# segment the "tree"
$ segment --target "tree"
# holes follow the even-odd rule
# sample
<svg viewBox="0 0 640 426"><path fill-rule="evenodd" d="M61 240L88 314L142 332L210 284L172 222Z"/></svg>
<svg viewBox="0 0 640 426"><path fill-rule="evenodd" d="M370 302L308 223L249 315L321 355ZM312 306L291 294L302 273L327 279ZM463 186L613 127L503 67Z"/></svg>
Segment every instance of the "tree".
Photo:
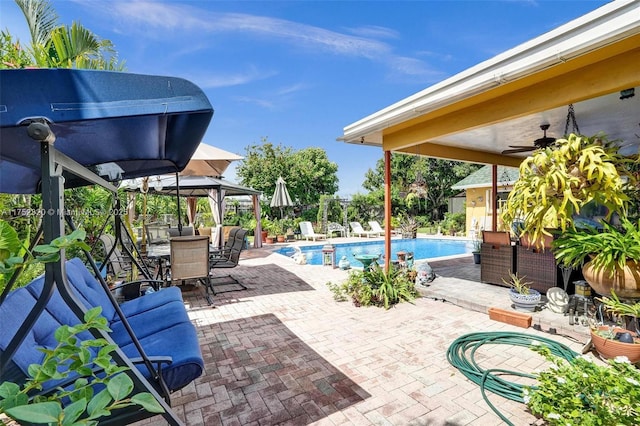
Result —
<svg viewBox="0 0 640 426"><path fill-rule="evenodd" d="M451 188L451 186L478 169L480 165L424 157L398 153L393 153L391 157L391 172L392 210L397 211L406 209L414 214L427 213L432 221L440 220L447 209L447 200L456 193ZM384 187L384 158L377 161L375 169L366 171L364 187L373 193L378 194L383 193Z"/></svg>
<svg viewBox="0 0 640 426"><path fill-rule="evenodd" d="M329 160L324 149L312 147L296 151L281 144L275 145L269 141L267 137L263 137L260 144L254 144L245 148L246 153L244 159L240 161L236 171L242 185L248 186L261 191L267 197L271 197L275 190L276 181L281 175L286 182L288 191L294 203L299 206L309 206L318 204L320 195L333 195L338 190L337 165Z"/></svg>
<svg viewBox="0 0 640 426"><path fill-rule="evenodd" d="M58 16L48 0L15 0L23 13L30 31L31 39L31 44L28 50L29 61L23 56L15 56L15 49L11 45L20 47L18 41L5 46L5 41L12 42L11 37L6 41L3 32L2 45L2 68L22 68L26 66L35 66L43 68L68 68L101 69L120 71L124 71L124 62L118 62L117 54L111 41L105 39L101 39L78 23L73 22L71 27L57 24Z"/></svg>
<svg viewBox="0 0 640 426"><path fill-rule="evenodd" d="M32 64L32 60L28 52L23 49L19 41L14 41L10 33L1 30L0 35L0 68L24 68Z"/></svg>

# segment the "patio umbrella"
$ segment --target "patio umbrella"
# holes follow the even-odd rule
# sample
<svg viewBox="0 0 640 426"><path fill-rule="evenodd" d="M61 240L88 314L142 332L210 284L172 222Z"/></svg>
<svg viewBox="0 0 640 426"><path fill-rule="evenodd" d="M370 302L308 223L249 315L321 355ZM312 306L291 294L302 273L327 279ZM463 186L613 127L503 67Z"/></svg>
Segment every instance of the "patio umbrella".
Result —
<svg viewBox="0 0 640 426"><path fill-rule="evenodd" d="M270 203L270 207L276 207L280 208L281 218L283 217L283 207L293 206L293 203L286 187L286 183L280 175L276 183L276 188L273 196Z"/></svg>
<svg viewBox="0 0 640 426"><path fill-rule="evenodd" d="M179 174L183 176L200 176L221 177L224 173L232 161L242 160L243 157L221 149L204 143L200 143L184 170Z"/></svg>

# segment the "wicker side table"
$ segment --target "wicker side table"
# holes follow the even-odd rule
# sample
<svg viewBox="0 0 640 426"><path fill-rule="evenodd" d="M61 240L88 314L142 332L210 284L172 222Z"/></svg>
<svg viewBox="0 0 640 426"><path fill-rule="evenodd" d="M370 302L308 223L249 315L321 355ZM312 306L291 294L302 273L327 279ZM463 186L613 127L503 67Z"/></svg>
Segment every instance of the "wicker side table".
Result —
<svg viewBox="0 0 640 426"><path fill-rule="evenodd" d="M510 273L516 273L516 263L515 246L509 245L503 245L491 243L482 243L481 250L481 282L496 284L504 286L509 286L503 282L503 279L509 283L510 277Z"/></svg>
<svg viewBox="0 0 640 426"><path fill-rule="evenodd" d="M535 289L542 293L546 293L547 290L560 284L559 278L560 272L557 266L554 255L548 247L544 250L518 245L516 250L517 254L518 276L525 277L525 281L532 283L531 288Z"/></svg>

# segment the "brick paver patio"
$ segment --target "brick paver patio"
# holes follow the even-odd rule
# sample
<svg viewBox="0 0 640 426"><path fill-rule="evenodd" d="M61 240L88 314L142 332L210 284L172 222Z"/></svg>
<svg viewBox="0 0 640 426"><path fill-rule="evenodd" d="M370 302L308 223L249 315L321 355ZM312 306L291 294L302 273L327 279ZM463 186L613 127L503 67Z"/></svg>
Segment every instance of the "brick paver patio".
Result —
<svg viewBox="0 0 640 426"><path fill-rule="evenodd" d="M248 290L220 293L215 296L215 309L208 306L199 289L184 294L190 316L198 329L206 370L204 375L172 396L172 406L187 425L497 425L503 423L483 399L479 387L468 380L446 360L446 350L457 337L470 332L510 330L535 335L541 333L532 329L525 330L490 320L478 302L475 310L452 297L456 304L431 296L418 299L412 304L405 303L387 311L377 308L356 308L349 302L335 302L325 283L343 280L348 272L321 266L297 265L292 260L265 250L250 250L237 268L226 270L247 286ZM509 348L486 346L476 357L484 368L501 367L529 372L543 365L543 361L527 348ZM515 425L533 424L536 420L521 404L490 394L490 401ZM483 288L489 291L488 301L499 302L492 292L503 292L506 301L506 289L453 277L447 272L435 279L433 288ZM455 269L473 276L473 270L462 271L464 265L472 265L471 258L434 264L435 271L460 263ZM553 337L578 352L583 345L559 336ZM154 417L139 424L164 424L163 418ZM234 290L233 285L219 290Z"/></svg>

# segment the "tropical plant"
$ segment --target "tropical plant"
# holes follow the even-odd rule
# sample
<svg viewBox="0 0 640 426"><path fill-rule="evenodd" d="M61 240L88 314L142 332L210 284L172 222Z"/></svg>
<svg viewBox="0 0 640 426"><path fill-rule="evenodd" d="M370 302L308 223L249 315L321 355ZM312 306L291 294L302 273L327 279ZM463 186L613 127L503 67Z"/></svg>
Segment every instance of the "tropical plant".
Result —
<svg viewBox="0 0 640 426"><path fill-rule="evenodd" d="M87 311L84 317L84 322L73 326L63 325L56 330L55 335L57 346L51 349L42 349L45 355L41 364L30 364L29 369L29 379L21 386L7 380L0 385L0 413L5 413L13 419L22 422L56 425L97 425L102 417L111 415L112 411L130 406L137 405L152 413L161 413L165 411L150 393L143 392L132 395L134 385L132 380L125 372L130 368L118 366L113 360L111 354L117 347L103 339L80 340L77 336L81 333L94 329L108 332L107 320L101 316L101 307L96 307ZM57 388L51 395L31 395L41 389L43 384L51 380L61 380L71 386ZM94 394L96 384L105 388Z"/></svg>
<svg viewBox="0 0 640 426"><path fill-rule="evenodd" d="M532 282L525 281L526 276L520 276L516 273L510 272L509 270L509 280L502 279L502 281L517 293L523 295L527 295L531 293L531 288Z"/></svg>
<svg viewBox="0 0 640 426"><path fill-rule="evenodd" d="M93 33L79 24L74 22L71 27L57 24L58 17L49 0L16 0L16 4L22 10L28 25L31 37L31 45L28 49L33 61L32 65L44 68L70 68L103 69L118 71L124 71L124 63L118 63L117 56L112 43L108 40L99 38Z"/></svg>
<svg viewBox="0 0 640 426"><path fill-rule="evenodd" d="M424 214L428 216L428 221L440 221L447 210L447 203L449 198L455 195L455 190L451 189L453 185L481 167L475 164L438 159L400 153L392 153L391 158L390 170L391 174L391 196L392 214L395 215L399 212L405 212L415 215ZM382 211L384 195L385 169L385 163L383 157L377 161L375 168L366 171L363 187L377 198L377 203Z"/></svg>
<svg viewBox="0 0 640 426"><path fill-rule="evenodd" d="M28 249L28 242L24 242L20 239L16 230L6 221L0 219L0 290L3 290L8 280L16 270L22 270L34 264L40 264L58 261L60 258L60 251L63 249L67 250L82 249L90 250L90 248L84 241L87 232L80 228L67 235L59 237L53 240L48 244L41 244L34 246L32 253Z"/></svg>
<svg viewBox="0 0 640 426"><path fill-rule="evenodd" d="M399 216L398 228L400 229L403 238L416 238L419 225L415 217L407 214L404 214Z"/></svg>
<svg viewBox="0 0 640 426"><path fill-rule="evenodd" d="M627 190L635 185L634 175L629 172L629 165L634 161L619 154L619 141L608 141L604 135L588 137L571 134L565 139L559 139L549 147L537 150L520 164L519 177L509 195L502 214L503 221L508 224L522 220L522 232L528 234L535 245L541 244L545 235L550 235L549 228L564 231L574 228L574 217L580 213L582 208L591 203L603 206L608 209L607 219L614 213L619 213L622 217L626 214L629 201Z"/></svg>
<svg viewBox="0 0 640 426"><path fill-rule="evenodd" d="M482 239L475 236L472 240L472 252L475 253L479 253L481 252L482 244Z"/></svg>
<svg viewBox="0 0 640 426"><path fill-rule="evenodd" d="M533 414L542 418L550 425L574 426L591 425L637 425L640 417L640 370L631 365L626 357L618 357L608 361L608 365L597 364L590 356L580 355L569 361L552 354L547 346L536 346L531 349L541 354L552 363L551 367L537 374L537 385L524 387L524 400Z"/></svg>
<svg viewBox="0 0 640 426"><path fill-rule="evenodd" d="M417 295L415 288L414 281L410 279L407 271L394 268L386 271L374 262L369 270L359 271L352 271L346 281L339 285L331 283L326 284L333 293L335 301L344 301L350 298L356 306L377 306L389 309L391 306L404 301L411 302Z"/></svg>
<svg viewBox="0 0 640 426"><path fill-rule="evenodd" d="M622 226L617 227L605 221L602 222L603 230L598 230L592 227L576 229L568 229L551 243L555 257L561 263L571 267L581 267L588 258L595 271L603 271L613 275L616 269L624 268L628 261L640 262L640 221L634 223L623 217L619 219Z"/></svg>
<svg viewBox="0 0 640 426"><path fill-rule="evenodd" d="M603 296L597 299L603 304L605 310L610 313L615 315L622 316L628 316L638 318L640 318L640 302L630 303L622 302L613 290L610 297Z"/></svg>

